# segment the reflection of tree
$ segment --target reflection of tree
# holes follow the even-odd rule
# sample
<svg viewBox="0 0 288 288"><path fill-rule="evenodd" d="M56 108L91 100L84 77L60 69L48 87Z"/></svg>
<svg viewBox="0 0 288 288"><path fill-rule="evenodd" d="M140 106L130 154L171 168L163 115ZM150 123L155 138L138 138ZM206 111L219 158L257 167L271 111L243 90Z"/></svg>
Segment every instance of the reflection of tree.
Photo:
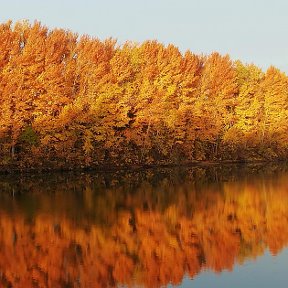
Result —
<svg viewBox="0 0 288 288"><path fill-rule="evenodd" d="M237 175L229 168L223 170L219 168L194 168L183 173L179 171L161 171L157 175L150 171L114 176L116 175L55 176L45 181L40 179L31 180L22 178L15 182L1 181L0 208L0 287L90 287L113 287L118 283L143 285L147 287L159 287L170 282L175 284L180 283L185 273L193 277L206 267L220 273L223 269L232 269L235 263L242 263L248 258L254 258L262 254L266 248L276 255L288 242L288 213L287 174L271 173L275 176L265 180L260 176L234 181ZM217 174L219 179L227 181L210 182L206 179L215 179Z"/></svg>

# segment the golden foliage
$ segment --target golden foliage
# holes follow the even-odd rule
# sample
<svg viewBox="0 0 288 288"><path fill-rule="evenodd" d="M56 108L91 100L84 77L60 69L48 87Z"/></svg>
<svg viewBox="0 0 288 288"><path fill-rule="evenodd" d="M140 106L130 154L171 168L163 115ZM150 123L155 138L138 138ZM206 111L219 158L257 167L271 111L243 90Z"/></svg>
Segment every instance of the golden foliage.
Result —
<svg viewBox="0 0 288 288"><path fill-rule="evenodd" d="M270 67L265 73L254 65L245 65L239 61L233 62L228 55L224 56L214 52L206 56L193 55L189 50L183 54L173 45L164 45L155 41L147 41L141 44L128 42L119 47L114 39L101 40L87 36L79 36L71 32L60 29L49 30L38 22L31 24L26 21L18 22L13 25L11 21L0 25L0 132L1 138L0 153L3 158L12 156L11 162L25 167L30 165L41 166L43 157L52 160L60 166L81 164L87 166L108 165L181 163L196 160L244 160L286 158L288 149L287 95L288 87L287 76L274 67ZM32 147L29 143L21 141L21 135L28 126L39 136L37 155L32 154ZM88 154L91 161L87 161Z"/></svg>

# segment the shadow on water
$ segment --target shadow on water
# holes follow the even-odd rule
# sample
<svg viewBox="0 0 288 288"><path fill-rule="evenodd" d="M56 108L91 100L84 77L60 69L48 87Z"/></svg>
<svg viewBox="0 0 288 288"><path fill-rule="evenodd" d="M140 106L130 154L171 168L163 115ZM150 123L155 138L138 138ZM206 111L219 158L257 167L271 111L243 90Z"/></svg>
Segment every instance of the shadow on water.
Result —
<svg viewBox="0 0 288 288"><path fill-rule="evenodd" d="M268 249L275 255L288 244L288 167L284 165L249 165L231 165L187 168L146 170L134 172L94 173L77 174L73 173L36 175L0 176L0 287L113 287L119 285L153 287L161 287L170 283L178 286L185 275L193 278L207 268L217 272L232 270L235 264L242 264L261 255Z"/></svg>

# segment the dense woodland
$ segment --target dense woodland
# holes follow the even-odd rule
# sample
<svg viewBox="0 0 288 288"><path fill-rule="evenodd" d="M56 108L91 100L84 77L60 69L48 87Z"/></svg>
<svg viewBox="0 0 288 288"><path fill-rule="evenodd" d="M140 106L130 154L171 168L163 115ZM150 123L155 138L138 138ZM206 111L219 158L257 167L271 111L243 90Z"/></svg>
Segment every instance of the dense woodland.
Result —
<svg viewBox="0 0 288 288"><path fill-rule="evenodd" d="M33 24L24 21L15 23L9 22L0 25L0 166L35 167L90 167L130 165L175 164L206 160L267 160L286 159L288 155L288 77L273 66L264 72L254 65L231 60L228 55L223 56L216 52L209 55L196 55L189 51L182 53L173 45L164 46L156 41L147 41L141 44L129 43L120 46L113 38L103 41L87 36L79 36L69 31L58 29L51 30L37 22Z"/></svg>
<svg viewBox="0 0 288 288"><path fill-rule="evenodd" d="M22 178L18 179L12 176L10 183L6 177L0 178L0 249L0 286L17 288L30 287L122 287L121 284L131 287L166 287L169 283L180 284L184 276L193 277L208 269L217 272L232 270L235 264L240 264L263 255L269 249L272 254L277 254L288 245L288 181L287 174L258 174L257 178L246 174L240 175L228 170L224 173L220 168L212 173L206 169L198 168L181 174L174 171L158 176L146 170L143 174L133 173L121 177L109 174L98 175L62 176L58 174L48 181L49 177ZM240 177L242 181L232 181ZM215 182L216 177L222 181Z"/></svg>

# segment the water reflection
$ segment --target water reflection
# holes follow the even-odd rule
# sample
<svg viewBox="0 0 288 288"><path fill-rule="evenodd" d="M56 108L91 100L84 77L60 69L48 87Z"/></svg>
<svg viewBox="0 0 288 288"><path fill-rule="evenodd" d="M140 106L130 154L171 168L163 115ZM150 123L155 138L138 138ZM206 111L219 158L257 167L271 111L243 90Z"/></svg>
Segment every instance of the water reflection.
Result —
<svg viewBox="0 0 288 288"><path fill-rule="evenodd" d="M267 248L275 255L288 244L288 176L286 167L233 166L176 170L144 171L140 172L78 175L70 174L28 177L22 176L2 176L0 182L0 287L112 287L122 285L129 286L160 287L171 283L175 285L180 284L184 276L194 277L207 268L215 271L232 270L235 264L239 264L262 255Z"/></svg>

